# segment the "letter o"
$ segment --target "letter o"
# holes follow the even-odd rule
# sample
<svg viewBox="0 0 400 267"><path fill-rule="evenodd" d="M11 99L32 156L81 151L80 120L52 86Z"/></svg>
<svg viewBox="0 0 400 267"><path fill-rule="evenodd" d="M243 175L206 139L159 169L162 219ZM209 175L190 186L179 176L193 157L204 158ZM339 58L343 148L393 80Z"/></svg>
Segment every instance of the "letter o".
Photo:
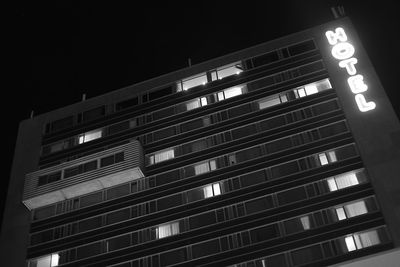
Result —
<svg viewBox="0 0 400 267"><path fill-rule="evenodd" d="M353 56L355 51L354 46L349 43L345 42L341 43L339 43L335 45L332 49L332 54L336 59L341 60L347 59Z"/></svg>

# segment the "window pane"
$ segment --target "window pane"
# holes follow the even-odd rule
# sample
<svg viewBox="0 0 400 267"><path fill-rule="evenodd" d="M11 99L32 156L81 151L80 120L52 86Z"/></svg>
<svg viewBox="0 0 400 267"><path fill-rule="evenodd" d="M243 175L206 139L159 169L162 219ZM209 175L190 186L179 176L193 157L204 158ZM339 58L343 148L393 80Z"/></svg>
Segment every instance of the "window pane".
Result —
<svg viewBox="0 0 400 267"><path fill-rule="evenodd" d="M338 190L338 189L336 185L335 179L334 178L330 178L327 180L329 188L330 191L334 191Z"/></svg>
<svg viewBox="0 0 400 267"><path fill-rule="evenodd" d="M356 174L357 173L352 172L351 173L347 173L336 176L335 177L336 183L338 188L340 189L355 185L359 184Z"/></svg>
<svg viewBox="0 0 400 267"><path fill-rule="evenodd" d="M187 111L200 107L200 103L199 99L196 99L192 100L188 102L186 102L186 110L189 110Z"/></svg>
<svg viewBox="0 0 400 267"><path fill-rule="evenodd" d="M345 238L345 242L347 247L347 249L349 252L352 251L356 250L355 242L354 241L353 236L350 236Z"/></svg>
<svg viewBox="0 0 400 267"><path fill-rule="evenodd" d="M218 75L218 79L223 79L224 77L228 77L228 76L240 74L243 71L242 68L241 64L236 64L234 65L228 66L224 66L220 68L217 69ZM213 81L215 80L214 78Z"/></svg>
<svg viewBox="0 0 400 267"><path fill-rule="evenodd" d="M168 149L168 150L157 152L154 155L154 163L158 163L164 161L174 158L174 149ZM150 162L151 164L152 162L153 156L152 155Z"/></svg>
<svg viewBox="0 0 400 267"><path fill-rule="evenodd" d="M325 165L328 164L328 160L326 155L325 153L321 153L318 155L319 159L321 165Z"/></svg>
<svg viewBox="0 0 400 267"><path fill-rule="evenodd" d="M362 201L360 201L346 205L344 207L348 216L348 217L352 217L367 213L368 211L364 201L363 199Z"/></svg>
<svg viewBox="0 0 400 267"><path fill-rule="evenodd" d="M221 193L220 188L220 184L218 183L214 184L213 185L214 195L217 196L215 195L220 195Z"/></svg>
<svg viewBox="0 0 400 267"><path fill-rule="evenodd" d="M208 172L210 171L209 164L208 162L204 162L206 163L202 163L194 166L195 170L195 175L197 175Z"/></svg>
<svg viewBox="0 0 400 267"><path fill-rule="evenodd" d="M204 197L206 198L214 196L213 195L213 193L212 186L210 185L207 186L203 188L204 193Z"/></svg>
<svg viewBox="0 0 400 267"><path fill-rule="evenodd" d="M339 220L343 220L346 219L346 215L343 208L341 207L336 209L337 216Z"/></svg>
<svg viewBox="0 0 400 267"><path fill-rule="evenodd" d="M199 76L193 76L186 79L182 81L182 88L183 90L187 90L193 87L206 84L207 82L207 77L204 72L204 74L200 74Z"/></svg>
<svg viewBox="0 0 400 267"><path fill-rule="evenodd" d="M260 100L259 102L258 100L259 108L260 109L262 109L277 105L281 103L278 95L274 95Z"/></svg>
<svg viewBox="0 0 400 267"><path fill-rule="evenodd" d="M158 239L174 235L179 234L179 222L175 222L166 224L162 225L159 225L157 229L157 237Z"/></svg>
<svg viewBox="0 0 400 267"><path fill-rule="evenodd" d="M96 130L88 132L87 132L80 136L79 139L79 144L85 143L102 137L102 130Z"/></svg>
<svg viewBox="0 0 400 267"><path fill-rule="evenodd" d="M224 90L225 99L227 99L235 96L243 94L242 93L242 87L234 87L232 88L231 88Z"/></svg>

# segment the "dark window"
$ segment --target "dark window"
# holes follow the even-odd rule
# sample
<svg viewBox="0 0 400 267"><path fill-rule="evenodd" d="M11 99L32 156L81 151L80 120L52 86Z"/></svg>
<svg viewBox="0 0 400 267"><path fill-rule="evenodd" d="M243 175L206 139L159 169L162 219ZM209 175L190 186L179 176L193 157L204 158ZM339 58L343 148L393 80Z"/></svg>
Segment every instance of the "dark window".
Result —
<svg viewBox="0 0 400 267"><path fill-rule="evenodd" d="M306 192L304 187L300 187L296 188L281 192L277 194L278 200L280 205L282 205L293 202L305 199L307 198Z"/></svg>
<svg viewBox="0 0 400 267"><path fill-rule="evenodd" d="M315 115L318 115L326 113L332 111L336 110L339 108L338 104L336 100L332 100L334 101L331 101L316 105L312 107L312 110Z"/></svg>
<svg viewBox="0 0 400 267"><path fill-rule="evenodd" d="M174 136L176 134L175 127L176 126L172 126L172 127L167 128L154 132L153 136L155 141L169 137Z"/></svg>
<svg viewBox="0 0 400 267"><path fill-rule="evenodd" d="M317 260L322 259L322 253L321 249L319 245L316 245L296 250L291 253L294 265L300 265L312 262Z"/></svg>
<svg viewBox="0 0 400 267"><path fill-rule="evenodd" d="M297 55L315 49L315 45L312 39L308 41L304 42L288 47L289 52L291 56Z"/></svg>
<svg viewBox="0 0 400 267"><path fill-rule="evenodd" d="M192 254L193 258L197 258L208 255L217 253L220 251L218 239L217 240L213 240L206 242L198 244L192 246Z"/></svg>
<svg viewBox="0 0 400 267"><path fill-rule="evenodd" d="M86 172L91 171L97 169L97 161L90 161L92 162L88 162L84 164L83 165L83 172Z"/></svg>
<svg viewBox="0 0 400 267"><path fill-rule="evenodd" d="M256 158L260 156L261 156L261 148L259 147L254 147L252 148L237 152L236 155L236 160L237 162L241 162Z"/></svg>
<svg viewBox="0 0 400 267"><path fill-rule="evenodd" d="M337 123L326 126L319 129L322 138L323 138L335 135L346 131L347 129L345 122L342 121L342 122Z"/></svg>
<svg viewBox="0 0 400 267"><path fill-rule="evenodd" d="M265 121L260 122L260 124L262 131L266 131L272 129L282 126L286 124L285 117L283 116L278 116Z"/></svg>
<svg viewBox="0 0 400 267"><path fill-rule="evenodd" d="M203 150L207 148L207 141L203 139L204 140L199 140L186 144L182 145L182 153L185 154L193 152L195 152Z"/></svg>
<svg viewBox="0 0 400 267"><path fill-rule="evenodd" d="M105 157L101 158L100 162L100 166L103 167L108 166L114 164L114 155L112 155Z"/></svg>
<svg viewBox="0 0 400 267"><path fill-rule="evenodd" d="M80 247L77 248L77 258L80 259L85 258L96 255L101 253L101 242L97 242L92 244Z"/></svg>
<svg viewBox="0 0 400 267"><path fill-rule="evenodd" d="M193 130L198 129L202 127L203 127L203 122L204 118L197 118L199 119L192 120L186 123L183 123L181 126L181 131L184 132Z"/></svg>
<svg viewBox="0 0 400 267"><path fill-rule="evenodd" d="M273 203L271 195L266 197L262 198L246 202L245 205L247 213L248 214L249 214L265 210L269 209L273 207Z"/></svg>
<svg viewBox="0 0 400 267"><path fill-rule="evenodd" d="M255 229L251 230L250 232L252 243L255 243L270 239L274 238L278 236L278 231L276 225L274 224L275 225L270 225Z"/></svg>
<svg viewBox="0 0 400 267"><path fill-rule="evenodd" d="M153 113L153 120L157 120L171 116L175 114L175 110L173 106L171 107L165 108L161 110L154 112Z"/></svg>
<svg viewBox="0 0 400 267"><path fill-rule="evenodd" d="M119 236L115 238L110 239L107 241L108 245L108 250L111 251L119 249L130 246L131 242L130 234L126 234L128 235Z"/></svg>
<svg viewBox="0 0 400 267"><path fill-rule="evenodd" d="M138 104L138 97L135 97L118 103L116 105L116 111L117 111L129 108L130 107L134 106Z"/></svg>
<svg viewBox="0 0 400 267"><path fill-rule="evenodd" d="M307 230L314 227L312 217L311 219L311 215L308 215L308 220L306 216L303 217L304 222L303 223L300 217L291 219L284 222L284 225L286 233L289 234L295 233L301 231ZM309 226L308 224L309 222Z"/></svg>
<svg viewBox="0 0 400 267"><path fill-rule="evenodd" d="M194 189L187 192L188 202L191 202L203 199L205 198L204 193L204 189L202 188L196 188L198 189Z"/></svg>
<svg viewBox="0 0 400 267"><path fill-rule="evenodd" d="M286 259L284 254L278 254L280 255L276 255L266 258L265 260L267 264L268 267L284 267L288 266Z"/></svg>
<svg viewBox="0 0 400 267"><path fill-rule="evenodd" d="M115 156L115 163L118 163L124 161L124 152L118 152L120 153L116 153Z"/></svg>
<svg viewBox="0 0 400 267"><path fill-rule="evenodd" d="M83 112L83 122L90 121L101 117L105 115L105 106L103 106Z"/></svg>
<svg viewBox="0 0 400 267"><path fill-rule="evenodd" d="M107 200L112 199L129 194L129 184L125 184L123 185L114 187L107 190Z"/></svg>
<svg viewBox="0 0 400 267"><path fill-rule="evenodd" d="M161 266L166 266L181 262L186 261L187 257L186 248L184 247L185 248L181 248L163 253L160 256L160 260Z"/></svg>
<svg viewBox="0 0 400 267"><path fill-rule="evenodd" d="M102 192L98 192L96 193L84 196L83 195L80 199L80 207L84 207L92 205L98 203L102 201Z"/></svg>
<svg viewBox="0 0 400 267"><path fill-rule="evenodd" d="M258 56L252 59L254 67L256 67L267 64L271 63L278 60L279 59L278 55L279 54L275 51L262 55Z"/></svg>
<svg viewBox="0 0 400 267"><path fill-rule="evenodd" d="M288 138L279 139L272 142L266 144L266 148L268 152L269 153L273 153L275 152L284 150L289 148L293 146L292 145L291 138L288 137Z"/></svg>
<svg viewBox="0 0 400 267"><path fill-rule="evenodd" d="M229 116L230 118L234 118L235 117L244 115L251 112L251 104L245 104L243 105L242 105L232 108L228 110Z"/></svg>
<svg viewBox="0 0 400 267"><path fill-rule="evenodd" d="M157 200L157 206L159 211L162 210L181 205L183 203L182 200L182 196L179 192L179 194L174 195Z"/></svg>
<svg viewBox="0 0 400 267"><path fill-rule="evenodd" d="M45 231L38 233L36 233L31 236L31 245L34 245L40 243L49 241L53 239L53 229Z"/></svg>
<svg viewBox="0 0 400 267"><path fill-rule="evenodd" d="M337 159L339 160L343 160L357 155L357 153L355 147L353 145L349 145L335 150Z"/></svg>
<svg viewBox="0 0 400 267"><path fill-rule="evenodd" d="M127 130L128 128L129 130L129 121L123 121L123 122L111 125L108 128L108 132L110 135Z"/></svg>
<svg viewBox="0 0 400 267"><path fill-rule="evenodd" d="M271 171L273 178L276 178L295 173L299 171L299 168L296 161L292 161L292 162L285 163L271 168Z"/></svg>
<svg viewBox="0 0 400 267"><path fill-rule="evenodd" d="M57 181L61 179L61 172L58 172L54 173L41 176L38 177L38 186L40 186L53 182Z"/></svg>
<svg viewBox="0 0 400 267"><path fill-rule="evenodd" d="M266 179L265 173L264 170L259 170L261 171L254 172L247 174L243 175L240 177L241 185L244 187L264 182Z"/></svg>
<svg viewBox="0 0 400 267"><path fill-rule="evenodd" d="M173 182L180 179L179 173L179 169L177 169L175 170L157 175L156 178L156 182L157 186L163 185L164 184Z"/></svg>
<svg viewBox="0 0 400 267"><path fill-rule="evenodd" d="M263 87L266 87L271 85L274 84L274 80L273 76L269 76L265 78L263 78L261 79L250 83L248 87L249 89L249 91L257 90Z"/></svg>
<svg viewBox="0 0 400 267"><path fill-rule="evenodd" d="M64 170L64 178L68 178L79 174L81 173L81 165L77 165L79 166L73 166L75 167L68 168Z"/></svg>
<svg viewBox="0 0 400 267"><path fill-rule="evenodd" d="M106 215L106 220L107 224L110 224L120 222L126 220L130 218L130 209L128 208L127 208L113 212L110 213Z"/></svg>
<svg viewBox="0 0 400 267"><path fill-rule="evenodd" d="M255 124L251 124L249 125L232 130L232 133L233 139L236 139L251 135L257 133L257 129Z"/></svg>
<svg viewBox="0 0 400 267"><path fill-rule="evenodd" d="M55 215L55 205L51 205L46 207L35 209L34 214L34 219L37 220L46 218Z"/></svg>
<svg viewBox="0 0 400 267"><path fill-rule="evenodd" d="M321 61L316 61L318 62L311 63L306 65L299 68L301 75L305 75L314 72L324 69L324 66Z"/></svg>
<svg viewBox="0 0 400 267"><path fill-rule="evenodd" d="M79 224L79 232L83 232L86 231L100 227L101 227L101 216L96 216L98 217L95 217L81 221L77 224Z"/></svg>
<svg viewBox="0 0 400 267"><path fill-rule="evenodd" d="M172 94L172 88L171 86L169 87L165 87L167 88L160 89L156 91L149 92L149 101L151 101L155 99L160 98L167 95Z"/></svg>
<svg viewBox="0 0 400 267"><path fill-rule="evenodd" d="M216 221L215 212L213 211L211 212L209 212L197 215L189 218L190 228L193 229L208 225L210 225L216 223Z"/></svg>
<svg viewBox="0 0 400 267"><path fill-rule="evenodd" d="M73 126L73 116L70 116L59 120L57 120L51 123L51 128L52 132L54 132L69 128Z"/></svg>

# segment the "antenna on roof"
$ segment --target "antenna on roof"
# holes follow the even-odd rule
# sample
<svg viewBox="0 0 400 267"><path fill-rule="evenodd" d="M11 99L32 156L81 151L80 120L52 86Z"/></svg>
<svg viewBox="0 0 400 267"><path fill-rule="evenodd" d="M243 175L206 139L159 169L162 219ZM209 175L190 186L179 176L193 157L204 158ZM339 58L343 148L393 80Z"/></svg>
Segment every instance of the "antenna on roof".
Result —
<svg viewBox="0 0 400 267"><path fill-rule="evenodd" d="M188 66L191 67L192 63L191 62L191 58L188 58Z"/></svg>
<svg viewBox="0 0 400 267"><path fill-rule="evenodd" d="M83 93L82 96L82 102L86 100L86 93Z"/></svg>
<svg viewBox="0 0 400 267"><path fill-rule="evenodd" d="M30 119L33 119L34 115L34 110L31 110L30 117Z"/></svg>
<svg viewBox="0 0 400 267"><path fill-rule="evenodd" d="M331 7L331 10L335 19L337 19L341 17L344 17L345 15L345 11L343 6L338 6L334 7Z"/></svg>

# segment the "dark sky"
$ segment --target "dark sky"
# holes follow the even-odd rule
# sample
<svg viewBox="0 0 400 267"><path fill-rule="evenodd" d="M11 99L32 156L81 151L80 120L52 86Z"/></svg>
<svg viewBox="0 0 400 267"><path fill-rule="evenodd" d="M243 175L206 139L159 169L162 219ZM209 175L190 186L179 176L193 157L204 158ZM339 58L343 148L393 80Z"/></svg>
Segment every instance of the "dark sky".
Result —
<svg viewBox="0 0 400 267"><path fill-rule="evenodd" d="M18 128L18 123L22 120L28 118L32 110L38 114L80 101L82 94L86 92L88 98L186 67L188 57L195 64L333 20L330 7L341 4L352 21L389 97L399 117L398 69L400 42L400 23L395 1L329 1L325 0L305 1L294 1L280 0L275 3L265 1L229 1L225 5L216 1L185 1L185 6L159 4L148 1L148 5L139 6L136 1L129 1L130 4L114 4L121 1L100 1L73 3L66 1L53 1L49 4L38 4L36 0L26 4L20 3L9 10L12 17L5 26L9 28L11 35L7 42L11 47L5 51L11 59L7 67L12 83L3 88L3 99L7 104L7 111L3 116L7 122L5 132L5 170L1 179L2 196L0 208L3 206Z"/></svg>

